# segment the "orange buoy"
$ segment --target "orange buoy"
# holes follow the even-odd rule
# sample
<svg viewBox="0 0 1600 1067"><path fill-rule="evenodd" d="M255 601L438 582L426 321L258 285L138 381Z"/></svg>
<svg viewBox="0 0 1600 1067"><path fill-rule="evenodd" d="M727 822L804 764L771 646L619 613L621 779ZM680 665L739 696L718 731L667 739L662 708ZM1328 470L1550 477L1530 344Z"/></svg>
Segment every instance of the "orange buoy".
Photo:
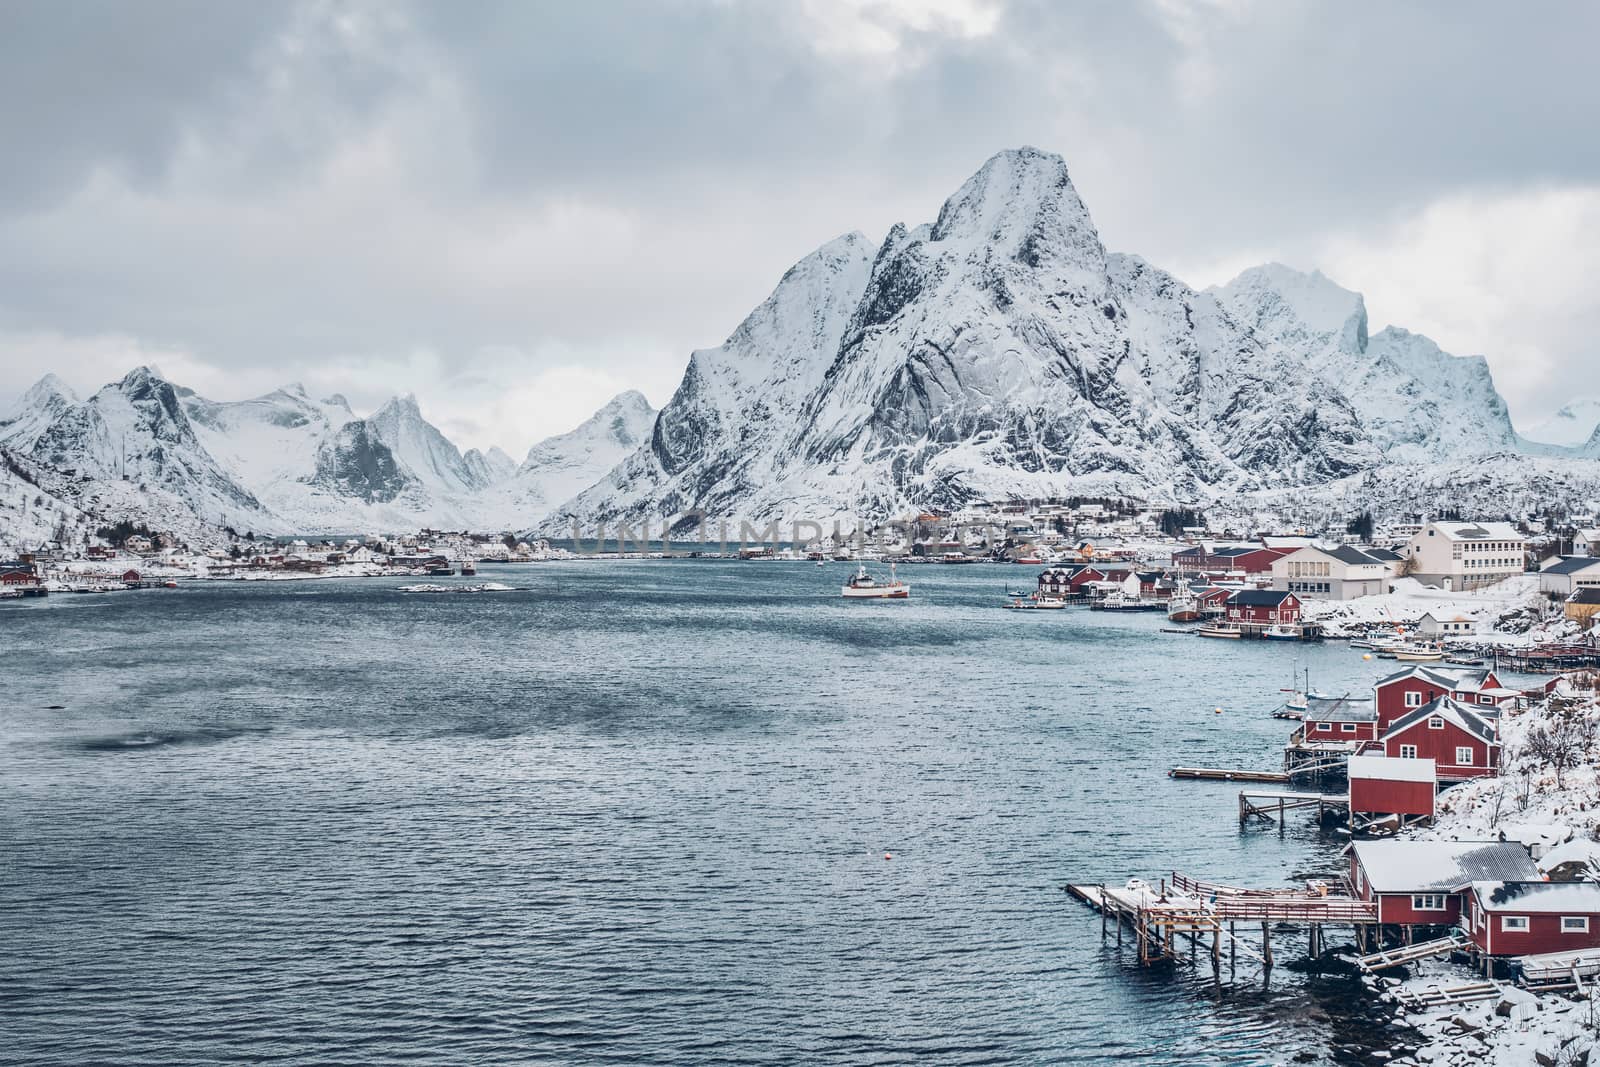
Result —
<svg viewBox="0 0 1600 1067"><path fill-rule="evenodd" d="M883 857L885 861L891 860L892 856L891 853L886 852Z"/></svg>

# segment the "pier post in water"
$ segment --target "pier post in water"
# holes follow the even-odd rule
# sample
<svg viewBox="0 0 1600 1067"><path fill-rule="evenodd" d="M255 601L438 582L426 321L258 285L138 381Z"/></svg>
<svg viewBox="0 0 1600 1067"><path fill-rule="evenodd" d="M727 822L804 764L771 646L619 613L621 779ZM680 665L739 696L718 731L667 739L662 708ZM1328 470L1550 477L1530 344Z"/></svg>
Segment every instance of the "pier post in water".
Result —
<svg viewBox="0 0 1600 1067"><path fill-rule="evenodd" d="M1273 958L1270 933L1270 923L1263 921L1262 926L1263 956L1265 966L1270 969L1273 965Z"/></svg>

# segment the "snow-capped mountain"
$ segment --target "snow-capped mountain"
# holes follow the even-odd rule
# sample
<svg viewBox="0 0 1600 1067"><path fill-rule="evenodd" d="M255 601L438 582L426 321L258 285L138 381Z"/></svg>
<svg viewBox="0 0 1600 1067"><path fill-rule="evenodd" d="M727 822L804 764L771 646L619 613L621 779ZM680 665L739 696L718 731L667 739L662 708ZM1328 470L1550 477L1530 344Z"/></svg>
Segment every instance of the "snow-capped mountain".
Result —
<svg viewBox="0 0 1600 1067"><path fill-rule="evenodd" d="M647 440L657 413L641 393L631 390L616 396L576 429L544 440L533 446L522 464L482 493L478 513L495 520L488 524L520 530L533 527L556 506L594 483Z"/></svg>
<svg viewBox="0 0 1600 1067"><path fill-rule="evenodd" d="M838 239L799 262L721 348L694 353L678 391L662 411L650 442L561 510L548 529L665 519L698 508L716 517L759 521L890 515L912 507L957 506L977 497L1044 497L1096 491L1204 496L1323 484L1394 462L1455 459L1516 446L1508 417L1482 359L1450 357L1424 338L1391 328L1369 338L1363 301L1322 277L1269 264L1204 294L1136 257L1106 252L1060 157L1029 148L999 153L945 203L935 222L911 229L897 225L877 248L857 233Z"/></svg>
<svg viewBox="0 0 1600 1067"><path fill-rule="evenodd" d="M147 367L139 367L117 382L105 386L86 401L62 405L48 422L1 442L43 464L93 480L123 482L163 490L186 502L196 515L209 522L247 528L270 521L270 512L202 444L175 388Z"/></svg>
<svg viewBox="0 0 1600 1067"><path fill-rule="evenodd" d="M1521 433L1527 441L1567 448L1580 448L1589 444L1592 437L1600 443L1600 397L1588 396L1573 399L1553 415L1536 423ZM1594 453L1600 456L1600 449Z"/></svg>
<svg viewBox="0 0 1600 1067"><path fill-rule="evenodd" d="M462 453L423 416L415 397L394 398L368 418L359 418L341 395L315 401L297 384L245 401L217 402L165 381L151 368L140 368L81 402L52 375L40 380L0 422L0 448L15 469L3 504L7 526L37 534L40 524L59 525L59 511L74 511L70 524L77 531L105 518L143 520L155 528L200 533L207 526L272 533L399 531L427 527L525 530L555 503L589 484L640 442L655 414L639 393L628 393L614 400L578 429L535 447L521 468L499 448ZM47 499L48 516L30 509L30 493Z"/></svg>
<svg viewBox="0 0 1600 1067"><path fill-rule="evenodd" d="M0 445L21 452L28 452L41 434L65 411L80 401L74 392L54 374L45 375L16 402L4 418L0 418Z"/></svg>

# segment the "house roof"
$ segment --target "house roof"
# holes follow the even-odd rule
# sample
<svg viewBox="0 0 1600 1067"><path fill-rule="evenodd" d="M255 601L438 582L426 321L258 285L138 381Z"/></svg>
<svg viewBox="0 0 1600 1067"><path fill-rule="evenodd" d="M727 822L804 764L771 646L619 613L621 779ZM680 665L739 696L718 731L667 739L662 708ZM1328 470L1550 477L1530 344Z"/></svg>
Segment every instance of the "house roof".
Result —
<svg viewBox="0 0 1600 1067"><path fill-rule="evenodd" d="M1385 734L1386 738L1395 736L1430 718L1437 716L1487 743L1498 744L1494 724L1474 710L1448 697L1441 697L1414 710L1390 724Z"/></svg>
<svg viewBox="0 0 1600 1067"><path fill-rule="evenodd" d="M1327 554L1345 563L1353 565L1378 565L1384 562L1373 557L1363 550L1347 545L1340 545L1335 547L1321 550Z"/></svg>
<svg viewBox="0 0 1600 1067"><path fill-rule="evenodd" d="M1546 574L1568 575L1596 567L1600 567L1600 558L1576 556L1572 557L1564 557L1557 562L1544 569L1541 573Z"/></svg>
<svg viewBox="0 0 1600 1067"><path fill-rule="evenodd" d="M1421 678L1445 689L1457 691L1475 692L1483 688L1493 671L1487 668L1463 668L1443 667L1425 664L1416 664L1384 677L1373 686L1379 688L1395 682L1411 678Z"/></svg>
<svg viewBox="0 0 1600 1067"><path fill-rule="evenodd" d="M1473 882L1472 891L1479 905L1488 912L1537 913L1600 914L1600 882L1550 882L1539 880L1485 880Z"/></svg>
<svg viewBox="0 0 1600 1067"><path fill-rule="evenodd" d="M1399 561L1405 559L1402 555L1390 549L1384 548L1367 548L1362 550L1368 556L1375 560L1386 563Z"/></svg>
<svg viewBox="0 0 1600 1067"><path fill-rule="evenodd" d="M1376 720L1376 707L1371 698L1352 700L1348 694L1338 697L1310 693L1306 698L1307 706L1302 718L1317 721L1334 721L1371 722Z"/></svg>
<svg viewBox="0 0 1600 1067"><path fill-rule="evenodd" d="M1590 605L1600 604L1600 587L1583 587L1576 590L1566 599L1567 603Z"/></svg>
<svg viewBox="0 0 1600 1067"><path fill-rule="evenodd" d="M1448 521L1440 521L1432 524L1448 537L1457 540L1485 540L1494 539L1523 541L1523 536L1512 524L1504 522L1486 522L1480 523Z"/></svg>
<svg viewBox="0 0 1600 1067"><path fill-rule="evenodd" d="M1287 591L1267 590L1237 590L1229 597L1227 603L1230 605L1260 607L1275 607L1293 595Z"/></svg>
<svg viewBox="0 0 1600 1067"><path fill-rule="evenodd" d="M1351 847L1374 893L1398 893L1437 890L1453 891L1479 881L1520 881L1537 879L1540 875L1527 849L1519 843L1494 841L1419 841L1403 840L1358 841Z"/></svg>
<svg viewBox="0 0 1600 1067"><path fill-rule="evenodd" d="M1437 777L1435 760L1428 758L1422 759L1390 757L1374 755L1350 755L1347 762L1348 779L1435 783Z"/></svg>

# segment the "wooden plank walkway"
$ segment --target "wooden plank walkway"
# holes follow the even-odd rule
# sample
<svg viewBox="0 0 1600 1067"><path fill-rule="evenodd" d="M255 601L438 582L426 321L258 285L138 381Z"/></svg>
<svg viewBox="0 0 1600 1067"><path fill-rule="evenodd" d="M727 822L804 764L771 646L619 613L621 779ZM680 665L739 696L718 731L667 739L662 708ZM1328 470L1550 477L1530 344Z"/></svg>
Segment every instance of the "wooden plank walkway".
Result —
<svg viewBox="0 0 1600 1067"><path fill-rule="evenodd" d="M1396 1001L1407 1008L1418 1009L1470 1003L1497 998L1501 993L1501 986L1492 982L1474 982L1450 986L1435 984L1420 990L1397 989L1393 995Z"/></svg>
<svg viewBox="0 0 1600 1067"><path fill-rule="evenodd" d="M1283 772L1240 770L1213 768L1176 767L1169 770L1169 777L1181 779L1190 779L1279 783L1288 783L1289 775Z"/></svg>
<svg viewBox="0 0 1600 1067"><path fill-rule="evenodd" d="M1447 937L1381 951L1357 958L1356 967L1369 974L1426 958L1466 949L1471 943L1466 934L1458 930Z"/></svg>

